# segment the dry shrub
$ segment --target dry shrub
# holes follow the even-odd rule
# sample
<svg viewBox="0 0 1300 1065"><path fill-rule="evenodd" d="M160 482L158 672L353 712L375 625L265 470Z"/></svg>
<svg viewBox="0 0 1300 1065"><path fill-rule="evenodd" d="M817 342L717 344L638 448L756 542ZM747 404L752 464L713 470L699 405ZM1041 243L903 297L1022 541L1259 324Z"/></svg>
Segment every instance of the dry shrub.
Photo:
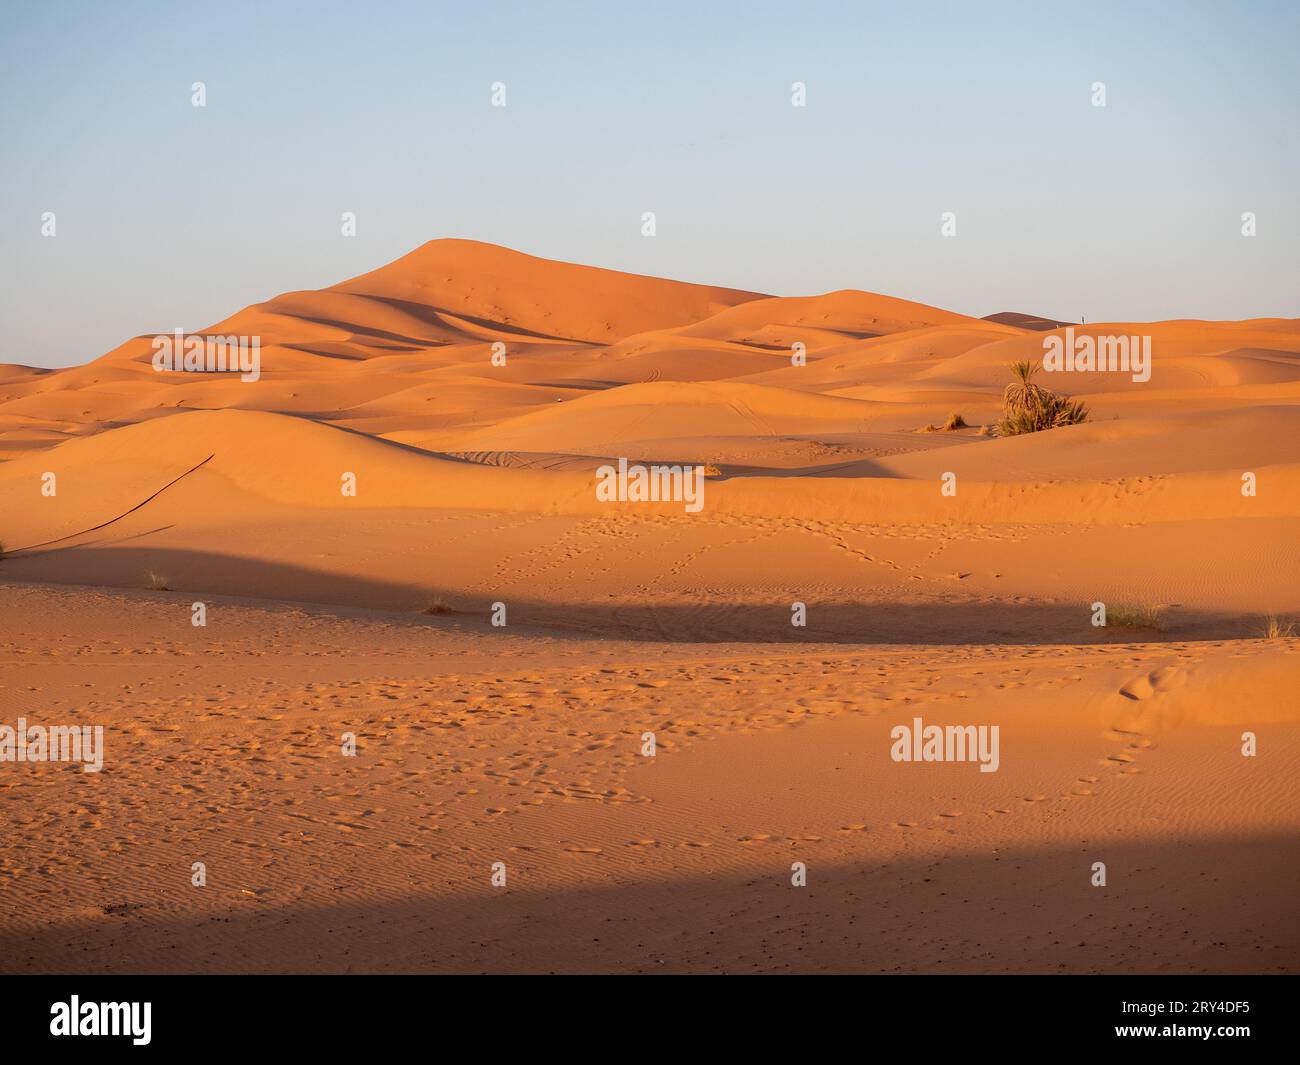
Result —
<svg viewBox="0 0 1300 1065"><path fill-rule="evenodd" d="M1045 389L1032 380L1039 366L1032 362L1025 361L1011 364L1016 380L1007 385L1004 391L1004 416L997 425L998 436L1021 435L1086 422L1090 416L1086 406L1081 402Z"/></svg>
<svg viewBox="0 0 1300 1065"><path fill-rule="evenodd" d="M1163 608L1158 605L1121 603L1107 608L1106 619L1108 627L1157 631L1163 631L1164 626L1161 617Z"/></svg>
<svg viewBox="0 0 1300 1065"><path fill-rule="evenodd" d="M1295 636L1294 624L1281 621L1276 615L1269 615L1265 620L1264 639L1280 639L1291 638Z"/></svg>
<svg viewBox="0 0 1300 1065"><path fill-rule="evenodd" d="M954 412L950 412L942 425L927 424L919 431L924 433L943 432L950 432L955 430L969 427L960 414Z"/></svg>

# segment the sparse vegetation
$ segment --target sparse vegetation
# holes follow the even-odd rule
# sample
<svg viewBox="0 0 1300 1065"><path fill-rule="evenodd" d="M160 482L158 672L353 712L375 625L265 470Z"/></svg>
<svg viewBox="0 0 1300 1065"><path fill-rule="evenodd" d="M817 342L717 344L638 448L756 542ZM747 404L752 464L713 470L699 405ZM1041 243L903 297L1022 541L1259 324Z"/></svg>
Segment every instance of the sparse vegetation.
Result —
<svg viewBox="0 0 1300 1065"><path fill-rule="evenodd" d="M998 423L998 434L1004 436L1021 435L1086 422L1089 417L1086 407L1079 401L1049 393L1037 406L1008 415Z"/></svg>
<svg viewBox="0 0 1300 1065"><path fill-rule="evenodd" d="M151 570L146 573L149 589L157 591L170 591L167 579L164 575L158 573Z"/></svg>
<svg viewBox="0 0 1300 1065"><path fill-rule="evenodd" d="M452 612L451 606L442 597L435 597L423 608L422 613L426 615L440 616L448 614Z"/></svg>
<svg viewBox="0 0 1300 1065"><path fill-rule="evenodd" d="M1005 413L1009 415L1028 409L1037 404L1039 398L1044 390L1032 380L1039 368L1036 363L1026 360L1010 364L1016 379L1005 387L1003 400Z"/></svg>
<svg viewBox="0 0 1300 1065"><path fill-rule="evenodd" d="M721 468L717 465L712 463L704 464L704 476L712 478L720 477L723 475Z"/></svg>
<svg viewBox="0 0 1300 1065"><path fill-rule="evenodd" d="M1265 620L1264 638L1269 640L1291 638L1295 637L1295 628L1293 623L1284 622L1274 615L1268 615Z"/></svg>
<svg viewBox="0 0 1300 1065"><path fill-rule="evenodd" d="M1013 436L1087 422L1090 413L1082 402L1052 392L1037 384L1033 379L1039 367L1031 360L1012 363L1011 368L1016 378L1004 389L1004 416L997 426L997 433L1002 436Z"/></svg>
<svg viewBox="0 0 1300 1065"><path fill-rule="evenodd" d="M960 414L955 412L950 412L942 425L938 426L931 424L926 425L921 431L924 432L950 432L955 430L969 427Z"/></svg>
<svg viewBox="0 0 1300 1065"><path fill-rule="evenodd" d="M1163 607L1149 604L1136 604L1122 603L1107 607L1106 621L1108 627L1155 631L1163 631L1164 627L1162 616Z"/></svg>

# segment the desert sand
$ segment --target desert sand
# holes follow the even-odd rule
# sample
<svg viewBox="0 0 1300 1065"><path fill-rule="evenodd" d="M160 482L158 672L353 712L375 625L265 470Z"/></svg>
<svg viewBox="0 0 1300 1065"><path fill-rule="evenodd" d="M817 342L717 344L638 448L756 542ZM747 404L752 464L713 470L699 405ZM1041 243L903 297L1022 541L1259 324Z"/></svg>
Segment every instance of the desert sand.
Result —
<svg viewBox="0 0 1300 1065"><path fill-rule="evenodd" d="M261 337L261 376L154 371L151 333L66 371L0 365L0 723L103 725L103 771L56 762L0 763L0 971L25 972L1294 972L1300 969L1300 699L1300 319L1073 324L1074 334L1150 336L1151 380L1097 371L1054 374L1044 384L1087 403L1089 422L1010 438L995 434L1012 362L1042 359L1044 340L1068 327L1023 308L978 318L860 290L787 298L559 263L468 240L435 240L382 268L327 289L278 295L201 332ZM641 464L708 464L703 503L600 501L597 469L622 459ZM1000 728L1000 764L894 761L891 730L914 722Z"/></svg>

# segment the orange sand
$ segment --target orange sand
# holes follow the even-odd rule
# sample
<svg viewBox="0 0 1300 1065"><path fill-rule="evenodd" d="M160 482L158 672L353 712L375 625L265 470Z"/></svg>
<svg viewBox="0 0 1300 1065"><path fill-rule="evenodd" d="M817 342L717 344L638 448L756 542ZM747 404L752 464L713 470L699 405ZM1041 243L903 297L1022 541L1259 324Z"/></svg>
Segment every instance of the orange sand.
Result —
<svg viewBox="0 0 1300 1065"><path fill-rule="evenodd" d="M105 771L0 762L0 969L7 971L1296 971L1300 748L1300 641L1283 633L1300 614L1300 320L1089 324L1074 333L1151 335L1151 381L1110 373L1040 375L1040 383L1086 400L1092 422L1018 438L980 435L998 416L1011 361L1040 358L1053 322L1014 312L978 319L862 291L786 299L554 263L472 241L440 240L345 284L251 306L205 332L261 336L261 377L154 372L147 335L68 371L0 366L0 723L104 724ZM597 502L596 469L618 461L713 464L703 506ZM927 723L1000 725L1001 767L892 762L889 730L920 715ZM1158 630L1092 626L1093 602L1160 607ZM955 411L971 428L930 433ZM357 758L340 755L343 732L357 734ZM207 604L207 627L190 625L193 602ZM791 626L792 603L807 604L807 627ZM1245 730L1257 734L1258 756L1241 756ZM807 887L791 886L793 862L807 865ZM191 886L192 863L206 863L207 886Z"/></svg>

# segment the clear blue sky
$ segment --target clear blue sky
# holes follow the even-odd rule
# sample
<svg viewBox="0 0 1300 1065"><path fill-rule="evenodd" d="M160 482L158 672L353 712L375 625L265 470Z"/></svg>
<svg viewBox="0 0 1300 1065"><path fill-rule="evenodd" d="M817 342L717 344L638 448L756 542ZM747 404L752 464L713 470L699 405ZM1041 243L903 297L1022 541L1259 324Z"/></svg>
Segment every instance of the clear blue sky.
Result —
<svg viewBox="0 0 1300 1065"><path fill-rule="evenodd" d="M320 287L373 268L436 236L478 238L553 258L788 295L862 287L978 315L1006 309L1091 321L1300 315L1300 3L985 3L531 3L35 2L7 0L0 48L0 361L59 366L91 359L136 333L200 327L282 291ZM357 212L358 236L339 236L341 212ZM1240 213L1257 212L1259 236L1242 238ZM807 82L808 107L790 106L791 82ZM640 236L641 212L657 212L658 236ZM938 236L943 211L957 213L957 237ZM207 82L208 107L192 108L190 84ZM57 237L40 236L41 212L57 213ZM490 107L492 82L507 84L507 108ZM1106 82L1107 107L1091 107L1092 82Z"/></svg>

